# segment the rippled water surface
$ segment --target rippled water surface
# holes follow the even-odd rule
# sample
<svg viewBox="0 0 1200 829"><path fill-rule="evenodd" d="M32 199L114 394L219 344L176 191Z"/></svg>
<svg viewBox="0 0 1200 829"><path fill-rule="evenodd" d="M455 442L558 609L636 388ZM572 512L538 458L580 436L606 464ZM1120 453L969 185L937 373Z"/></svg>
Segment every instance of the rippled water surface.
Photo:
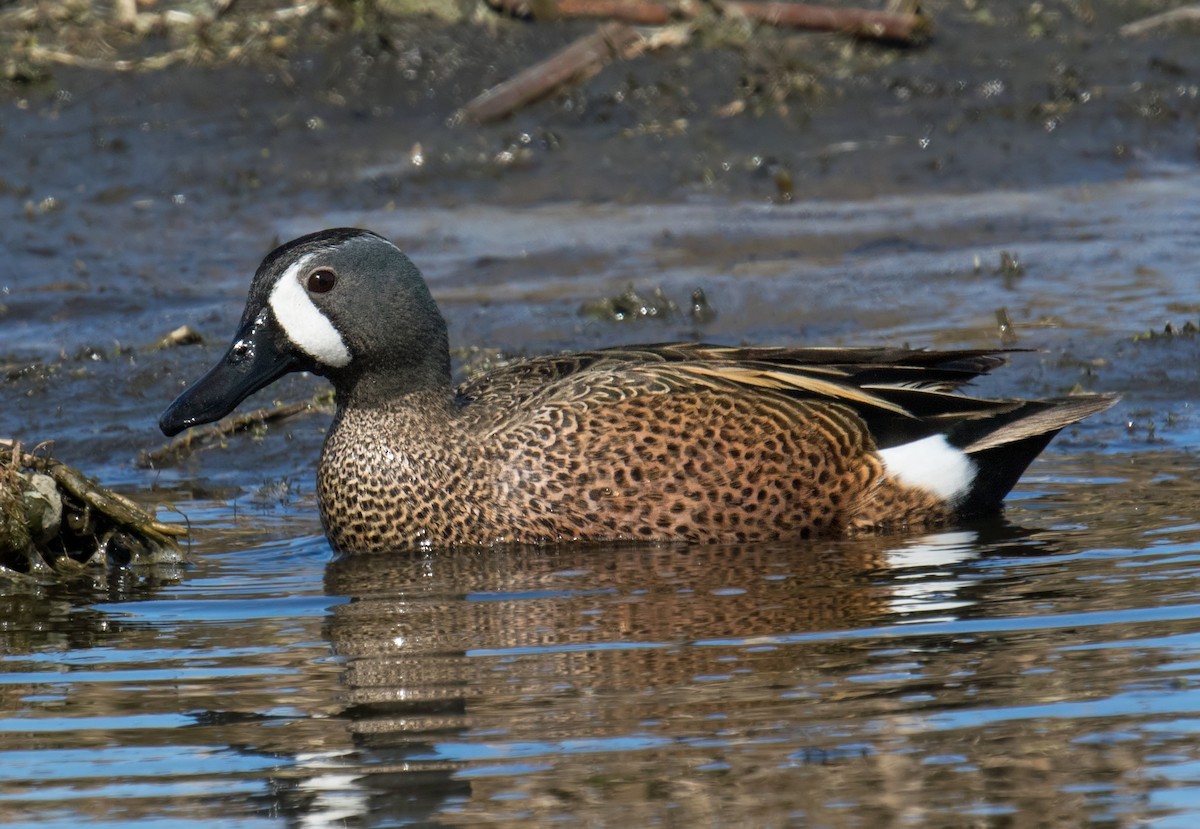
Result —
<svg viewBox="0 0 1200 829"><path fill-rule="evenodd" d="M319 531L311 480L325 420L317 414L154 471L133 466L132 455L157 443L153 418L185 380L197 375L231 333L258 249L245 240L244 269L214 263L208 283L181 285L152 317L121 317L120 284L93 290L109 299L81 318L53 310L92 295L44 288L5 301L49 310L6 321L4 351L47 369L9 375L5 431L38 421L68 459L150 502L169 503L193 529L188 565L86 574L58 584L0 584L0 821L48 826L324 825L931 826L1195 826L1200 819L1200 522L1196 454L1200 346L1189 336L1134 342L1135 333L1200 314L1194 243L1200 179L1177 172L1099 187L777 208L707 204L620 208L556 207L314 216L277 223L281 237L339 222L371 225L401 241L426 270L458 343L527 351L696 336L728 342L871 343L1030 347L984 389L1001 394L1062 394L1077 386L1127 394L1121 406L1063 434L1019 484L1003 517L934 535L755 546L516 549L334 558ZM688 318L631 328L581 320L578 304L633 283L683 300L701 285L720 314L698 331ZM202 328L209 346L93 359L78 348L116 336L137 346L185 320ZM996 272L1001 251L1021 257L1023 273ZM301 377L276 393L306 395L319 385ZM61 360L38 342L68 342Z"/></svg>

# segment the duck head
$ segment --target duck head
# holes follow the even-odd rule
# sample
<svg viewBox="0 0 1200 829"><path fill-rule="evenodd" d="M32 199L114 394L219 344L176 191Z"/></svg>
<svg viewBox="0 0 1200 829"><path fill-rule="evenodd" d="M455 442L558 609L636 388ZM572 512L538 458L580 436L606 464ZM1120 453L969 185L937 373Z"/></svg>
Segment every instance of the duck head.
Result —
<svg viewBox="0 0 1200 829"><path fill-rule="evenodd" d="M340 228L317 232L282 245L267 256L255 274L239 327L228 350L216 365L181 394L162 414L158 423L166 436L223 417L250 395L291 371L308 371L330 378L341 401L349 396L366 405L383 402L415 390L449 388L450 376L446 326L418 269L395 245L377 234L360 229Z"/></svg>

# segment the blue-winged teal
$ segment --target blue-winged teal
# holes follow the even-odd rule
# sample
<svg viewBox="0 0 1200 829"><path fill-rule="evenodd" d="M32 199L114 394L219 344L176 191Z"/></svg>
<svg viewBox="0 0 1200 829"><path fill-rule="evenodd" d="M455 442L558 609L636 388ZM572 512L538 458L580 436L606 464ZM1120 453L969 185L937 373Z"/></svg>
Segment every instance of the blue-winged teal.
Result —
<svg viewBox="0 0 1200 829"><path fill-rule="evenodd" d="M256 272L237 336L224 358L166 409L159 423L166 435L224 416L249 395L290 371L311 371L332 380L338 407L320 458L318 490L322 518L331 543L339 550L397 549L434 545L624 539L712 541L800 538L865 530L927 527L996 509L1025 468L1061 428L1113 404L1115 396L1085 395L1038 401L976 399L952 392L1004 362L997 352L798 348L734 348L695 344L637 346L523 360L452 388L446 325L419 271L401 251L379 235L356 229L332 229L296 239L271 253Z"/></svg>

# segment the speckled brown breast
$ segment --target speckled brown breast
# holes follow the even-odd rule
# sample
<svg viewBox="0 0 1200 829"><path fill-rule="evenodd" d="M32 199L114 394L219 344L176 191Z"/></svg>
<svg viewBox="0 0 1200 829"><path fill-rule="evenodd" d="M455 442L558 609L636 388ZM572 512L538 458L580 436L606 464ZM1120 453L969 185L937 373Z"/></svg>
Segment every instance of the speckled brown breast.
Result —
<svg viewBox="0 0 1200 829"><path fill-rule="evenodd" d="M497 537L496 481L498 465L488 459L469 434L452 428L451 423L422 416L422 410L401 406L393 409L350 409L339 411L327 436L318 471L318 495L323 523L332 546L343 551L437 545L489 543Z"/></svg>

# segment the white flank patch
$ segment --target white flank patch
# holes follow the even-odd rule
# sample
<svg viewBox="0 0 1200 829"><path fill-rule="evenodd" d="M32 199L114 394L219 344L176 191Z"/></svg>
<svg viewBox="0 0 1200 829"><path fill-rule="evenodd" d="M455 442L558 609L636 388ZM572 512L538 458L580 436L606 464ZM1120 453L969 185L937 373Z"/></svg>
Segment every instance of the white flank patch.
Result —
<svg viewBox="0 0 1200 829"><path fill-rule="evenodd" d="M309 254L288 268L271 291L269 303L276 320L292 344L322 364L334 367L345 367L351 360L351 355L340 334L330 321L315 305L301 284L301 276L307 269L307 264L315 254Z"/></svg>
<svg viewBox="0 0 1200 829"><path fill-rule="evenodd" d="M926 438L879 451L889 474L906 485L922 488L953 504L962 499L969 491L977 471L975 463L962 451L950 445L943 435L934 435Z"/></svg>

